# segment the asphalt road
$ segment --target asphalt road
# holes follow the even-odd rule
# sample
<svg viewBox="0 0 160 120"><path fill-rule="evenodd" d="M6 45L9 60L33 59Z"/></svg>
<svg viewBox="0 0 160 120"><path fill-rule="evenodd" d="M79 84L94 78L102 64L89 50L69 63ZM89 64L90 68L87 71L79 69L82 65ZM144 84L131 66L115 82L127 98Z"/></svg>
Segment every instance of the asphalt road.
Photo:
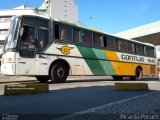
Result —
<svg viewBox="0 0 160 120"><path fill-rule="evenodd" d="M49 87L50 91L49 93L41 94L28 95L10 96L3 96L3 92L4 86L6 84L0 84L0 112L3 116L3 114L18 115L20 120L21 119L30 119L28 118L43 120L49 120L64 116L95 107L114 102L122 100L136 96L143 95L151 92L155 90L160 90L159 85L160 87L160 82L149 80L152 78L147 78L147 83L148 83L152 91L125 92L119 92L115 91L113 86L115 81L108 80L108 81L103 79L105 78L101 77L96 78L94 77L89 77L86 79L82 77L70 77L67 83L59 84L53 84L49 83ZM9 83L12 84L14 83Z"/></svg>

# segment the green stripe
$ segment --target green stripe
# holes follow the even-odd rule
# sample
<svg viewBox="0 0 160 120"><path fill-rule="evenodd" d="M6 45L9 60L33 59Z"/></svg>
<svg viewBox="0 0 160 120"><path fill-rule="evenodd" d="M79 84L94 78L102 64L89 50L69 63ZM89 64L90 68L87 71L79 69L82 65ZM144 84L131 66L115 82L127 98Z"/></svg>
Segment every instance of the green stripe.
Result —
<svg viewBox="0 0 160 120"><path fill-rule="evenodd" d="M104 61L100 60L100 63L102 67L105 72L105 75L114 75L115 73L115 72L110 62L108 61ZM92 48L98 59L101 59L108 60L108 59L107 55L106 55L104 50L103 50Z"/></svg>
<svg viewBox="0 0 160 120"><path fill-rule="evenodd" d="M92 49L90 48L78 46L77 47L81 54L84 58L84 59L89 67L93 74L94 75L105 75L105 71L104 71L102 66L101 65L101 64L97 58L97 57ZM97 59L98 60L86 59L89 58Z"/></svg>
<svg viewBox="0 0 160 120"><path fill-rule="evenodd" d="M108 60L108 59L105 53L104 54L104 50L103 50L92 48L77 46L77 47L81 54L84 58L84 59L89 67L93 74L94 75L111 75L115 74L114 69L112 67L111 63L108 61L103 61L98 59L101 59ZM93 58L91 59L86 59L88 58Z"/></svg>

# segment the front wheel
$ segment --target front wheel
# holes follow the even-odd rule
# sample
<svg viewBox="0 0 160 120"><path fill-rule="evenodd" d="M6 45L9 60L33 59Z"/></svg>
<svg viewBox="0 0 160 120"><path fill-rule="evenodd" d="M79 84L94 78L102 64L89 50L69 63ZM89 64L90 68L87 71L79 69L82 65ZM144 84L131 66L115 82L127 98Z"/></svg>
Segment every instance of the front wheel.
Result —
<svg viewBox="0 0 160 120"><path fill-rule="evenodd" d="M65 82L69 74L69 70L66 64L61 63L57 63L53 65L51 69L51 81L54 82L60 83Z"/></svg>

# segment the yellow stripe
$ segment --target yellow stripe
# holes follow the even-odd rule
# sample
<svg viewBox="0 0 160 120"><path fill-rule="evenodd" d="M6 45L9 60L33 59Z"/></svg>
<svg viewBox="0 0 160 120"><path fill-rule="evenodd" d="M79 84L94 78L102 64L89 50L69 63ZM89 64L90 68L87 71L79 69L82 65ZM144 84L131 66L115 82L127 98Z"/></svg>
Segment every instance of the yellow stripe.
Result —
<svg viewBox="0 0 160 120"><path fill-rule="evenodd" d="M114 60L119 61L119 59L116 53L117 52L109 51L105 51L106 54L109 60Z"/></svg>
<svg viewBox="0 0 160 120"><path fill-rule="evenodd" d="M121 61L120 60L117 55L116 52L110 51L105 51L106 55L107 56L109 60L114 60L116 61L111 61L111 64L117 76L118 75L131 76L135 75L136 69L138 66L141 66L143 70L143 75L151 75L151 66L153 65L146 65L135 63L119 62L117 61Z"/></svg>

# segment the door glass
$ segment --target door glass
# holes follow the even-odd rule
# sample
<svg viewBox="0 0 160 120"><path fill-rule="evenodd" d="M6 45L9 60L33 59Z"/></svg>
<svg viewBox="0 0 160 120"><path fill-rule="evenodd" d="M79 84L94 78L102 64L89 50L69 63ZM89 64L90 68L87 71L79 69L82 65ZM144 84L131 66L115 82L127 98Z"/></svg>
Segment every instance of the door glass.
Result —
<svg viewBox="0 0 160 120"><path fill-rule="evenodd" d="M24 26L24 33L22 37L21 36L20 45L20 56L22 57L26 57L31 58L35 57L35 39L36 35L35 28L34 27Z"/></svg>
<svg viewBox="0 0 160 120"><path fill-rule="evenodd" d="M49 42L48 39L48 30L44 29L38 29L38 38L37 45L38 49L37 47L39 53L40 52L48 45Z"/></svg>

